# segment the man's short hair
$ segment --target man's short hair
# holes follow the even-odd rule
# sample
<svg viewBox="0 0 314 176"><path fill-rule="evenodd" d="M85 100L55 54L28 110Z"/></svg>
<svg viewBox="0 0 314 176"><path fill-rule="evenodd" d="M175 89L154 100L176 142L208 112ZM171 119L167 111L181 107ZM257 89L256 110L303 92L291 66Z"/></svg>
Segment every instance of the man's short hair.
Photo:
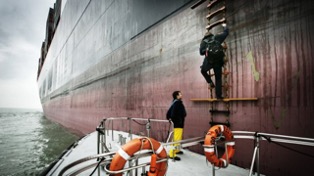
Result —
<svg viewBox="0 0 314 176"><path fill-rule="evenodd" d="M176 99L180 92L181 91L175 91L172 93L173 99Z"/></svg>

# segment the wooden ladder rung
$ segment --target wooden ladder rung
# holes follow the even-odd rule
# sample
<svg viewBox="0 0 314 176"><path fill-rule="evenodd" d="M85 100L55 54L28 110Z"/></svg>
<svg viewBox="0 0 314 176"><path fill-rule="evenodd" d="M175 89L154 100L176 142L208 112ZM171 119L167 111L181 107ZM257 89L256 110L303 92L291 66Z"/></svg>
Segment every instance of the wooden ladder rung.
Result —
<svg viewBox="0 0 314 176"><path fill-rule="evenodd" d="M210 2L207 6L208 10L209 9L220 0L214 0Z"/></svg>
<svg viewBox="0 0 314 176"><path fill-rule="evenodd" d="M209 20L214 16L218 14L220 13L218 12L221 12L225 10L225 6L222 6L222 7L211 13L210 13L206 16L207 20Z"/></svg>
<svg viewBox="0 0 314 176"><path fill-rule="evenodd" d="M221 113L229 115L230 114L230 110L209 110L210 113Z"/></svg>
<svg viewBox="0 0 314 176"><path fill-rule="evenodd" d="M208 102L223 101L256 101L259 99L257 98L226 98L222 99L212 98L194 98L190 99L191 101L196 102Z"/></svg>

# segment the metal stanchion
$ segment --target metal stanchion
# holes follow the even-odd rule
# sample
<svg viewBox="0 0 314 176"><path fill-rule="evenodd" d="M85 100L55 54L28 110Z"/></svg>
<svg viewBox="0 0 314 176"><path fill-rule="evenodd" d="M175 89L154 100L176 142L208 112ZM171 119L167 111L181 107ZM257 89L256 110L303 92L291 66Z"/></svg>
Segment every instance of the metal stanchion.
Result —
<svg viewBox="0 0 314 176"><path fill-rule="evenodd" d="M147 137L150 137L150 131L151 125L150 124L150 120L149 118L147 123L146 123Z"/></svg>
<svg viewBox="0 0 314 176"><path fill-rule="evenodd" d="M250 169L249 176L251 176L253 172L253 169L256 158L257 158L257 168L258 176L259 176L259 135L258 137L257 133L253 136L255 136L255 146L252 159L251 165Z"/></svg>

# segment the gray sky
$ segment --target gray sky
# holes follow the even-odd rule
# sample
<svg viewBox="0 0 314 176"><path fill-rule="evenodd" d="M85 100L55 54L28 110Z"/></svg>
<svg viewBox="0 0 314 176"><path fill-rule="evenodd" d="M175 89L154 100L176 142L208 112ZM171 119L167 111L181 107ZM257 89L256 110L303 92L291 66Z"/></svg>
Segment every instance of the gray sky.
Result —
<svg viewBox="0 0 314 176"><path fill-rule="evenodd" d="M45 28L46 20L48 15L49 7L53 8L54 0L0 0L0 107L27 108L41 108L38 92L38 88L36 79L37 73L38 60L40 56L41 45L45 38Z"/></svg>

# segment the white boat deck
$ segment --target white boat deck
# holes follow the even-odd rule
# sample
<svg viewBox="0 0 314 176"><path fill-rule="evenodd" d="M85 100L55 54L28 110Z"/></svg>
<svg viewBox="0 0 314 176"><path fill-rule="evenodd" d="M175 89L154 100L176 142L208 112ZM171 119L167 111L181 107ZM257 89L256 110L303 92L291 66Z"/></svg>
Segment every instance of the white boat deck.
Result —
<svg viewBox="0 0 314 176"><path fill-rule="evenodd" d="M205 156L183 149L184 155L179 155L182 161L174 161L170 159L168 161L168 169L166 173L167 176L193 176L191 175L200 176L204 176L213 175L212 166L209 162L206 162ZM80 140L75 148L70 149L48 174L49 175L58 175L62 168L73 162L86 157L93 156L97 155L97 132L93 132ZM233 176L235 175L240 176L249 176L249 170L238 167L234 165L229 164L228 168L222 168L215 170L215 176ZM115 145L111 145L111 150L116 152L119 147L118 142L119 137L118 134L128 138L128 134L124 132L114 132L114 141L112 141L112 136L106 136L108 143L111 142L115 142ZM75 166L67 171L64 175L68 175L72 173L76 170L85 166L96 162L96 159L94 159ZM91 168L77 175L90 175L93 170L94 170L95 166ZM101 175L106 175L102 168L101 170ZM166 147L166 150L169 151L170 147ZM97 171L92 175L98 175ZM133 138L139 137L134 135L133 135ZM141 171L141 168L138 170Z"/></svg>

